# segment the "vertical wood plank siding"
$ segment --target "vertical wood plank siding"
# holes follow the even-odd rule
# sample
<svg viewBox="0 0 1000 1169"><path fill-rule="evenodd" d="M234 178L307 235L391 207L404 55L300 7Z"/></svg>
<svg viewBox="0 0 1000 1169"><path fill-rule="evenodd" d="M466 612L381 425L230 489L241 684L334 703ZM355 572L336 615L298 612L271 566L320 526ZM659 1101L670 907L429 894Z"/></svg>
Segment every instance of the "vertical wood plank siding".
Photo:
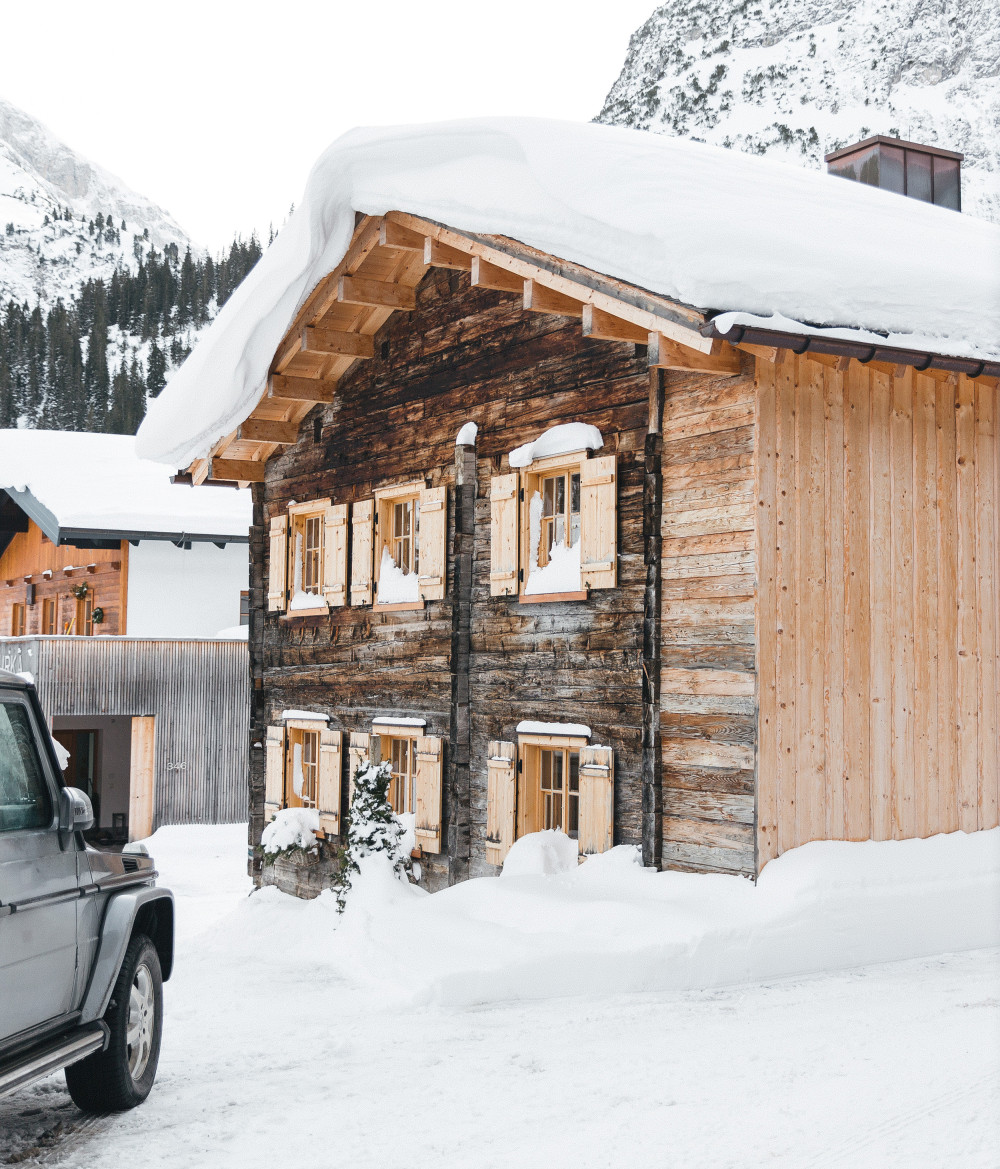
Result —
<svg viewBox="0 0 1000 1169"><path fill-rule="evenodd" d="M87 638L53 638L37 640L36 686L46 716L155 716L154 828L166 824L238 822L246 818L250 687L246 644L235 641Z"/></svg>
<svg viewBox="0 0 1000 1169"><path fill-rule="evenodd" d="M743 374L735 379L671 373L665 377L662 456L662 532L660 720L662 738L663 832L662 862L666 867L754 874L755 771L757 724L756 586L754 476L756 394L749 357Z"/></svg>
<svg viewBox="0 0 1000 1169"><path fill-rule="evenodd" d="M960 376L948 383L908 370L896 377L853 363L845 374L789 353L778 365L760 364L758 522L761 583L757 617L761 647L758 864L811 839L889 839L995 827L998 822L998 577L1000 446L996 429L998 386Z"/></svg>

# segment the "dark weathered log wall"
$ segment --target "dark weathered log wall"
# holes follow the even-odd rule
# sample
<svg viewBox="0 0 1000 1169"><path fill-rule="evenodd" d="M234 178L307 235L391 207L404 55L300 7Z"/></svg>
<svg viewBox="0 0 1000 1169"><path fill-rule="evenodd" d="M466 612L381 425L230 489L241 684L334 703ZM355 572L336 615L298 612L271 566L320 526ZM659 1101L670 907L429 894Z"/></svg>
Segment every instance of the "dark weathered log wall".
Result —
<svg viewBox="0 0 1000 1169"><path fill-rule="evenodd" d="M755 391L750 357L739 378L711 378L704 375L667 374L663 417L662 610L660 693L663 775L663 864L669 867L755 874L754 832L757 707L756 690L754 484Z"/></svg>

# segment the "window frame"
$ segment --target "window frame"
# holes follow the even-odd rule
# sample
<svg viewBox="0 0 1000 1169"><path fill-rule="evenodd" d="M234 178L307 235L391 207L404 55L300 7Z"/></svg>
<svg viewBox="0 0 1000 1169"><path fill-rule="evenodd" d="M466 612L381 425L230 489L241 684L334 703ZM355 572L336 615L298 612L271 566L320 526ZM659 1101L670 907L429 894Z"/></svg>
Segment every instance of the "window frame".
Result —
<svg viewBox="0 0 1000 1169"><path fill-rule="evenodd" d="M325 515L330 503L330 499L316 499L297 503L289 504L286 510L288 519L286 538L286 579L287 601L286 616L301 617L325 614L330 609L323 595L325 560ZM314 519L318 524L319 542L315 549L316 565L315 589L306 589L304 585L306 573L305 556L307 552L305 526ZM303 591L316 598L316 605L304 608L291 609L292 601L297 594L295 582L299 572ZM296 549L297 537L302 534L302 559L301 564Z"/></svg>
<svg viewBox="0 0 1000 1169"><path fill-rule="evenodd" d="M547 734L517 733L517 775L519 780L516 807L515 840L529 833L546 829L544 790L541 786L543 752L561 753L563 761L563 804L560 828L574 839L579 839L580 776L580 751L590 744L587 736ZM577 757L576 774L576 832L573 836L567 829L569 818L569 786L572 772L571 757L574 753Z"/></svg>
<svg viewBox="0 0 1000 1169"><path fill-rule="evenodd" d="M27 607L26 602L13 602L11 609L11 637L17 637L26 636L27 620Z"/></svg>
<svg viewBox="0 0 1000 1169"><path fill-rule="evenodd" d="M374 489L373 590L372 604L376 611L395 611L422 610L426 605L421 595L414 601L379 603L378 590L383 550L388 550L397 568L402 569L392 546L395 541L394 528L394 517L398 505L410 504L413 530L411 534L414 562L408 571L418 576L418 589L419 593L420 531L421 498L426 488L425 480L414 480L410 482Z"/></svg>
<svg viewBox="0 0 1000 1169"><path fill-rule="evenodd" d="M283 776L282 804L284 808L308 808L319 809L319 773L321 753L321 733L328 728L328 722L324 720L289 719L283 721L285 736ZM312 781L313 797L299 796L294 792L294 748L297 744L303 747L303 764L305 764L305 738L308 735L315 746L315 757L311 764L313 770ZM306 785L304 776L303 791Z"/></svg>
<svg viewBox="0 0 1000 1169"><path fill-rule="evenodd" d="M554 593L537 593L527 594L526 590L531 573L532 560L530 510L534 493L538 492L544 505L544 481L562 476L567 482L567 495L571 496L572 475L580 476L580 499L579 540L582 546L584 521L582 502L583 495L582 468L590 456L590 451L586 449L577 452L555 455L533 461L529 466L518 469L518 520L519 530L518 599L520 603L587 600L590 592L585 586L578 590ZM542 569L548 564L548 548L545 552L545 561L541 560L545 518L543 513L539 541L537 568Z"/></svg>
<svg viewBox="0 0 1000 1169"><path fill-rule="evenodd" d="M42 598L42 607L40 631L42 636L53 636L57 634L59 621L58 615L59 609L59 599L57 594L49 597ZM47 618L51 614L51 622ZM47 628L51 624L51 629Z"/></svg>
<svg viewBox="0 0 1000 1169"><path fill-rule="evenodd" d="M426 724L414 725L403 725L387 723L380 723L375 721L371 733L379 738L379 760L393 764L392 753L393 744L405 741L408 745L407 752L409 770L400 777L394 769L389 791L389 801L395 815L407 815L416 813L417 746L419 739L426 737ZM393 791L402 780L407 806L401 809L396 807L392 799Z"/></svg>
<svg viewBox="0 0 1000 1169"><path fill-rule="evenodd" d="M85 596L75 598L74 628L76 636L93 636L93 590L89 586Z"/></svg>

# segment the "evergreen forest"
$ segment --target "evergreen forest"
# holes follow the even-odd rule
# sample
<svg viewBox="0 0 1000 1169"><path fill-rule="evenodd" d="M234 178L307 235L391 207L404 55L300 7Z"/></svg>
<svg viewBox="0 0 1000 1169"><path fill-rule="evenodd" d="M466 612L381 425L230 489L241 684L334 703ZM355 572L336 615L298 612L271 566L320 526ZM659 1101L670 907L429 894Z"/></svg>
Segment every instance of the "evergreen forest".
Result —
<svg viewBox="0 0 1000 1169"><path fill-rule="evenodd" d="M194 258L188 249L182 257L176 245L140 252L135 271L120 263L108 281L89 279L67 304L61 298L51 308L12 301L0 306L0 429L20 425L35 428L134 434L145 415L147 400L162 390L168 372L183 362L198 331L211 320L258 260L263 249L254 235L247 242L238 237L219 257Z"/></svg>

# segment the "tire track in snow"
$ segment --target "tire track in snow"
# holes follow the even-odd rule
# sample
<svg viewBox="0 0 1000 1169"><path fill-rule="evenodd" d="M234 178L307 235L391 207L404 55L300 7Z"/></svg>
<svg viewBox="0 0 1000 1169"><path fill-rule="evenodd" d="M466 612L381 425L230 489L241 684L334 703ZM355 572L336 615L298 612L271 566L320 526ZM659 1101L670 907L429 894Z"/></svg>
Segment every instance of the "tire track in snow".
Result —
<svg viewBox="0 0 1000 1169"><path fill-rule="evenodd" d="M989 1093L995 1086L995 1076L988 1074L962 1087L945 1092L913 1108L896 1113L891 1117L840 1143L836 1148L825 1150L816 1157L803 1164L802 1169L819 1169L846 1164L863 1165L871 1162L853 1160L857 1155L870 1149L884 1139L911 1126L914 1122L936 1114L983 1090Z"/></svg>

